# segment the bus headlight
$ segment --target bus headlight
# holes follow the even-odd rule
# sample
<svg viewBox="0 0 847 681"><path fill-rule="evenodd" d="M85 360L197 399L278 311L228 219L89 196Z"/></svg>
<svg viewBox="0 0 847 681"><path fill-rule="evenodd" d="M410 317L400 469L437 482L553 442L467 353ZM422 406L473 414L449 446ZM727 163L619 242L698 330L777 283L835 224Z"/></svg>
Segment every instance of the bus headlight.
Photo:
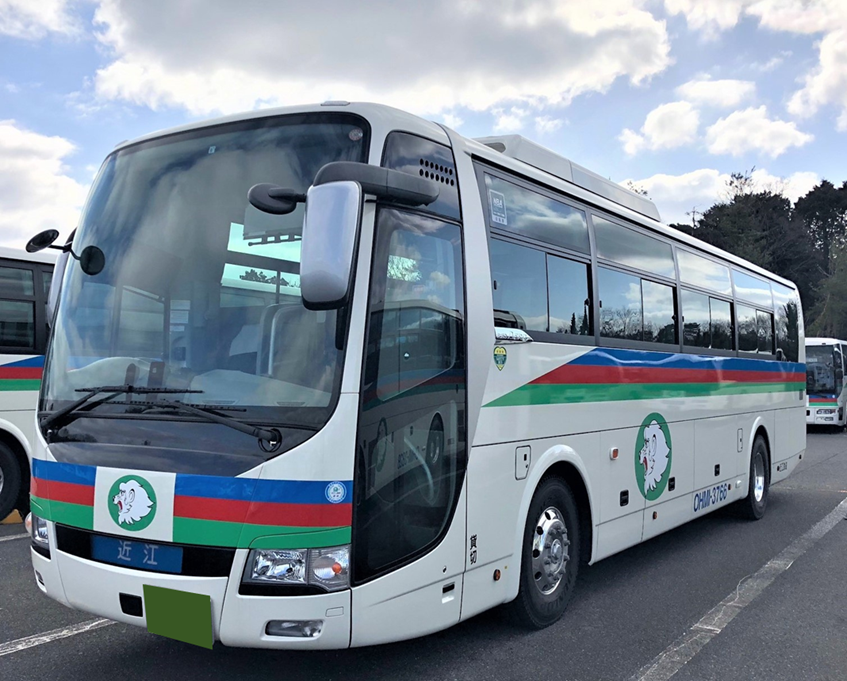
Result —
<svg viewBox="0 0 847 681"><path fill-rule="evenodd" d="M47 521L31 513L25 518L25 527L34 545L41 548L49 550L49 541Z"/></svg>
<svg viewBox="0 0 847 681"><path fill-rule="evenodd" d="M250 551L247 568L244 575L244 582L256 584L267 584L317 586L331 592L349 587L349 562L350 546L346 545L341 547L295 550L280 550L254 549Z"/></svg>

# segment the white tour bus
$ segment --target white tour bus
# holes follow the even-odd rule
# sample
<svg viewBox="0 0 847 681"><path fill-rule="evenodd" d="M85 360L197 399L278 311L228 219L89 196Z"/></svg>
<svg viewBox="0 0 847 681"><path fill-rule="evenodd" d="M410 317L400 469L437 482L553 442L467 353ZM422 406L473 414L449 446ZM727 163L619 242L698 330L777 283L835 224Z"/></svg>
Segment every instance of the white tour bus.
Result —
<svg viewBox="0 0 847 681"><path fill-rule="evenodd" d="M844 358L847 353L847 341L829 338L805 338L806 354L806 389L807 397L806 420L807 425L824 425L844 428L847 423L845 404L847 400L844 377Z"/></svg>
<svg viewBox="0 0 847 681"><path fill-rule="evenodd" d="M39 437L33 450L32 560L39 588L69 606L187 641L242 646L314 649L369 645L425 635L507 602L519 623L542 628L562 616L580 568L734 501L752 519L765 513L770 485L788 476L805 451L802 312L794 284L661 224L654 204L518 136L470 140L442 126L381 105L336 103L243 114L171 130L120 145L104 162L83 213L63 277L37 417ZM182 619L167 620L175 603Z"/></svg>
<svg viewBox="0 0 847 681"><path fill-rule="evenodd" d="M29 465L30 443L35 435L33 414L36 407L43 368L44 352L48 335L46 304L55 258L51 253L32 254L9 248L0 248L0 521L15 509L25 510L29 504Z"/></svg>

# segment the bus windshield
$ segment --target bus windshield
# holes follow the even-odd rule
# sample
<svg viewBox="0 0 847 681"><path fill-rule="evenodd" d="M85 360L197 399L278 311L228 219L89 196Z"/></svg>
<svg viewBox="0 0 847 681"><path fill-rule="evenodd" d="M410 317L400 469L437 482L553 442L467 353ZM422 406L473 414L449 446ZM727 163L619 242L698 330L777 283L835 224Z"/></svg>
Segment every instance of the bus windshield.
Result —
<svg viewBox="0 0 847 681"><path fill-rule="evenodd" d="M107 159L96 180L74 243L74 253L94 244L104 251L106 264L102 272L92 277L70 265L63 286L45 378L41 411L57 410L79 398L84 387L129 385L187 391L170 397L197 405L235 408L239 419L320 428L332 412L339 387L342 339L336 311L309 311L303 306L299 290L300 237L304 206L285 216L261 213L246 201L249 187L266 182L305 192L322 165L335 161L366 161L367 127L363 119L351 115L311 114L243 121L167 136L117 151ZM131 414L135 406L117 400L99 405L91 414L107 412Z"/></svg>
<svg viewBox="0 0 847 681"><path fill-rule="evenodd" d="M806 346L806 359L807 393L811 394L836 392L836 381L833 346Z"/></svg>

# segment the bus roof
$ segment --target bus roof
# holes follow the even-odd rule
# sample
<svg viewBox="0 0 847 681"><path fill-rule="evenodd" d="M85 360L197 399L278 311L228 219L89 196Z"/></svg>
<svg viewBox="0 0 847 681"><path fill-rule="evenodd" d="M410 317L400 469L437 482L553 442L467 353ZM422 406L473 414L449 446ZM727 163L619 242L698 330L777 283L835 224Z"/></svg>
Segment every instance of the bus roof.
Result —
<svg viewBox="0 0 847 681"><path fill-rule="evenodd" d="M476 140L462 137L440 124L428 121L407 112L383 104L333 102L256 110L188 124L160 131L118 144L115 151L146 141L177 133L233 122L299 113L329 112L357 114L369 121L372 130L370 159L378 159L382 156L381 141L390 131L403 130L450 146L448 131L464 143L464 149L453 149L457 153L464 153L512 171L612 213L682 244L709 254L797 291L794 283L745 260L661 223L659 213L652 201L594 173L543 147L516 135L483 138Z"/></svg>
<svg viewBox="0 0 847 681"><path fill-rule="evenodd" d="M47 264L55 264L58 255L53 251L43 251L36 253L28 253L24 250L5 247L0 247L0 258Z"/></svg>

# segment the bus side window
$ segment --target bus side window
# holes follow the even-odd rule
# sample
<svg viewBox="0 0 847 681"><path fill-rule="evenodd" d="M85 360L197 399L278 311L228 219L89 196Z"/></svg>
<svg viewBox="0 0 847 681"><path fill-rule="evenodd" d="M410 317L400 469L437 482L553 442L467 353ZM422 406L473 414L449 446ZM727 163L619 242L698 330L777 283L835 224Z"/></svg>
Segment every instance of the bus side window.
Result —
<svg viewBox="0 0 847 681"><path fill-rule="evenodd" d="M0 266L0 347L9 349L14 352L27 351L35 352L36 343L35 308L35 290L33 270L29 268Z"/></svg>

